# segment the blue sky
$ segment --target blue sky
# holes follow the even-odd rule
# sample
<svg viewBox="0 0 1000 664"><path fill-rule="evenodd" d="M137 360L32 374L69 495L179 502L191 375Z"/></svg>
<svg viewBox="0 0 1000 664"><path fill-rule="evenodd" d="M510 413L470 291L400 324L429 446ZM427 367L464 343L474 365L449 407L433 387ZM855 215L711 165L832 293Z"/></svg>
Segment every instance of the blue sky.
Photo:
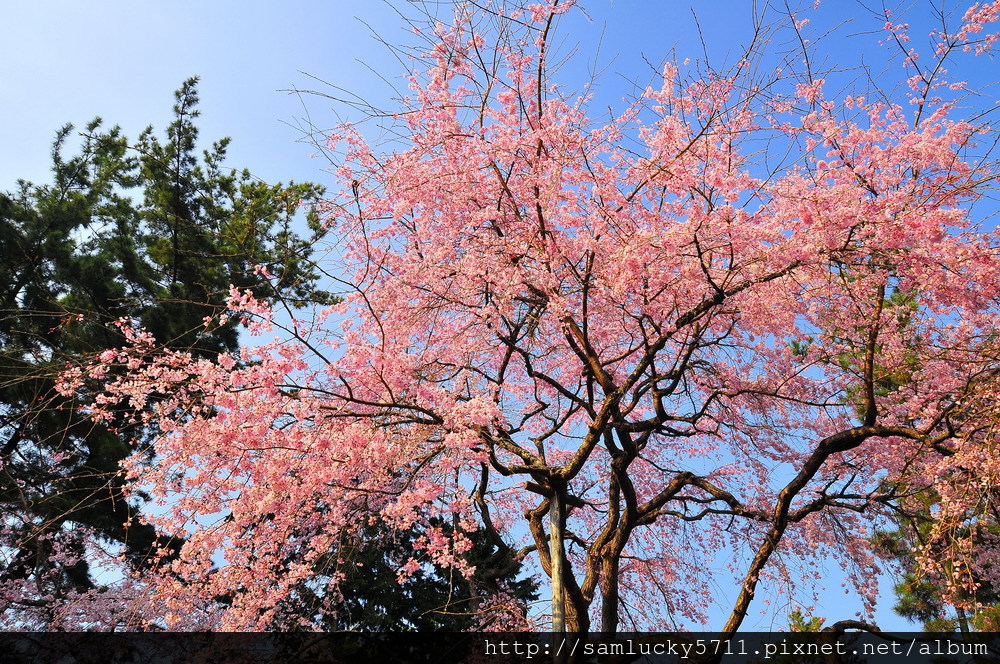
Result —
<svg viewBox="0 0 1000 664"><path fill-rule="evenodd" d="M188 0L155 3L108 0L86 3L69 0L48 0L36 3L7 3L4 12L8 28L0 46L0 78L5 92L0 114L0 188L9 189L18 177L37 180L46 178L49 146L56 129L68 121L80 126L99 114L109 124L119 124L131 138L150 123L161 129L169 122L174 91L188 76L201 76L202 138L232 136L231 165L248 168L265 180L318 179L320 163L309 159L310 147L296 143L301 133L287 125L303 115L300 100L280 90L315 85L301 70L320 75L351 89L370 89L371 74L355 60L362 57L378 67L382 52L374 46L366 28L353 18L360 3L330 2L288 2L280 6L259 0L239 2L204 2ZM364 16L374 25L391 24L392 11L377 2L365 3Z"/></svg>
<svg viewBox="0 0 1000 664"><path fill-rule="evenodd" d="M236 2L185 0L158 3L129 0L43 0L35 3L11 2L4 7L6 30L0 45L0 77L5 91L0 111L0 190L11 190L17 178L47 181L50 144L56 129L68 121L81 126L97 115L134 138L147 124L163 129L170 120L173 91L189 76L200 75L202 139L233 138L229 163L269 181L310 180L325 184L331 180L298 127L310 122L322 128L338 122L332 103L318 96L288 94L287 89L314 89L333 92L311 77L322 79L379 104L387 99L388 89L380 77L396 82L403 69L372 36L373 31L392 43L408 40L408 32L394 9L376 0L293 0L279 4L257 0ZM753 4L750 0L592 0L566 17L561 40L563 52L577 51L565 74L579 82L591 68L603 71L596 92L604 106L618 104L633 80L650 81L654 66L673 51L679 60L699 61L704 55L698 24L714 65L734 61L749 37ZM827 6L813 18L817 34L843 23L837 34L822 41L827 65L854 65L863 57L877 75L889 59L876 44L880 22L854 2L827 0ZM815 611L834 619L853 617L856 608L832 577L828 596L838 596ZM884 627L901 628L906 624L886 609L878 614ZM785 626L781 620L756 624L763 628ZM842 81L856 80L858 70L850 69ZM917 19L910 19L915 34L922 34ZM700 17L697 24L691 12L692 3ZM978 74L988 78L986 61ZM776 53L785 46L773 43Z"/></svg>
<svg viewBox="0 0 1000 664"><path fill-rule="evenodd" d="M0 78L5 92L0 111L0 189L10 189L17 178L42 180L47 176L49 147L56 128L69 121L79 126L98 115L133 136L150 123L161 129L169 120L173 92L190 75L201 76L202 138L233 137L230 162L268 180L322 179L323 161L308 159L313 149L297 141L302 135L294 126L307 114L320 127L335 123L330 104L316 97L301 99L284 91L293 88L323 88L310 74L370 99L385 100L388 89L378 76L397 80L402 68L371 35L373 30L394 44L410 37L396 12L380 0L293 0L280 6L261 0L203 2L180 0L165 3L101 0L84 4L75 0L45 0L37 3L17 2L5 5L6 33L0 44ZM674 48L680 60L702 58L702 48L691 9L693 3L715 64L732 59L749 36L752 0L715 0L711 3L686 0L591 0L567 16L560 44L578 51L569 67L580 80L599 54L600 92L616 102L634 79L648 80L652 73L647 61L657 64ZM853 12L833 11L816 15L831 23L853 18ZM850 49L863 42L854 37Z"/></svg>

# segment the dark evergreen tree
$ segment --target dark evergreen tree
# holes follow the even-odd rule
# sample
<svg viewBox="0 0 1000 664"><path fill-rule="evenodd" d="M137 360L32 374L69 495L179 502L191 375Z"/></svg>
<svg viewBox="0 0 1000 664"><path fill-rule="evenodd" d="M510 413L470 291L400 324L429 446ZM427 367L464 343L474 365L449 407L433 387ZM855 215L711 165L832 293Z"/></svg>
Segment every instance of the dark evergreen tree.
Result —
<svg viewBox="0 0 1000 664"><path fill-rule="evenodd" d="M981 573L973 573L974 588L963 587L962 578L969 574L969 570L945 569L952 578L931 577L921 572L915 565L917 549L929 550L933 555L955 545L956 541L970 536L976 547L995 547L1000 540L1000 517L993 506L986 506L986 513L968 514L962 532L939 532L935 527L934 511L939 501L938 495L929 488L916 494L910 510L896 514L897 530L877 533L875 540L881 553L888 559L894 559L903 569L903 576L895 588L897 599L894 609L897 614L921 625L926 632L944 632L997 631L1000 626L1000 592L992 582ZM956 588L951 594L946 590L950 584ZM971 476L961 481L975 481Z"/></svg>
<svg viewBox="0 0 1000 664"><path fill-rule="evenodd" d="M469 579L455 569L429 563L422 565L403 582L399 581L400 570L409 559L419 559L419 553L414 544L421 535L416 528L389 536L381 526L370 526L354 537L346 540L320 562L329 572L344 576L336 589L339 596L336 615L328 615L313 624L327 631L463 631L487 625L498 618L487 604L490 597L502 592L523 605L538 598L537 584L532 578L522 578L522 564L507 547L500 547L482 530L466 534L473 546L458 557L476 570ZM321 598L304 588L298 595L300 615L310 607L322 605ZM450 534L451 526L433 518L428 524Z"/></svg>
<svg viewBox="0 0 1000 664"><path fill-rule="evenodd" d="M157 339L209 354L236 349L238 332L233 325L221 326L208 336L203 331L201 319L218 314L230 284L254 291L256 296L297 306L307 301L327 301L329 296L313 288L318 275L307 258L323 231L313 215L308 222L314 236L303 239L290 228L294 213L303 201L315 201L322 192L316 185L271 185L255 180L246 169L237 176L223 167L229 138L216 142L199 157L196 151L198 132L194 120L198 117L196 79L188 80L176 94L175 117L163 142L148 127L137 142L138 178L144 200L138 211L145 253L149 260L147 304L157 304L143 307L141 321ZM252 268L260 264L276 277L273 282L264 280Z"/></svg>
<svg viewBox="0 0 1000 664"><path fill-rule="evenodd" d="M254 179L247 170L233 172L224 166L228 138L198 154L197 79L189 79L175 94L174 119L162 139L150 128L131 144L117 127L108 130L96 119L77 135L69 124L57 133L52 152L52 183L40 185L20 181L15 191L0 195L0 370L0 544L0 583L33 586L36 596L59 597L62 593L93 589L95 580L84 548L90 534L114 546L123 546L132 563L140 565L156 543L170 545L138 520L137 502L124 499L120 461L144 447L144 428L126 421L95 424L76 412L79 405L59 397L53 389L60 371L73 361L121 345L124 340L114 321L122 319L142 325L170 347L209 356L238 348L236 322L219 323L230 284L253 290L256 296L292 306L309 301L329 302L331 297L317 287L319 277L309 257L323 230L311 208L323 191L314 184L269 185ZM307 210L308 237L293 230L301 209ZM65 156L79 135L77 153Z"/></svg>

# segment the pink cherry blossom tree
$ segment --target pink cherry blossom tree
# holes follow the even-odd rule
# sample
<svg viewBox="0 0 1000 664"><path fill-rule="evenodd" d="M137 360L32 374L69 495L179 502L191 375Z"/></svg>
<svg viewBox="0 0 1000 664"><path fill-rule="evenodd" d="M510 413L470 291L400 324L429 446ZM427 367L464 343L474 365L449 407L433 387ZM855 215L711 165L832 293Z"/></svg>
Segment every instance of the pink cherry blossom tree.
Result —
<svg viewBox="0 0 1000 664"><path fill-rule="evenodd" d="M947 563L954 587L1000 570L995 551L971 551L957 520L994 514L1000 477L997 430L1000 389L1000 240L989 216L996 175L992 114L967 111L967 97L945 66L989 51L1000 2L974 4L954 28L937 31L929 63L908 48L904 27L887 18L885 40L903 46L908 90L898 106L889 95L831 95L802 50L779 71L765 77L765 26L731 70L686 77L680 65L664 64L658 82L610 119L599 120L590 97L564 94L551 67L556 27L575 2L548 0L519 8L458 4L453 23L431 25L414 57L408 95L390 115L400 139L388 149L376 149L358 126L342 125L328 139L341 192L326 202L327 221L340 241L327 270L342 286L345 302L280 326L267 306L234 288L229 315L242 316L262 342L214 362L167 350L124 320L133 343L66 373L63 391L102 382L104 395L86 407L97 419L149 421L160 433L125 469L134 484L161 502L147 518L185 544L144 577L127 610L147 623L244 629L313 624L337 607L337 585L348 564L336 552L366 525L419 530L418 556L400 567L401 579L430 561L470 575L463 558L472 531L483 530L501 550L560 577L566 630L577 632L705 624L718 587L735 587L721 631L737 631L763 586L804 594L821 579L802 575L813 563L837 561L870 607L879 567L870 539L878 524L931 488L941 496L937 520L953 547L919 559L928 573ZM502 591L473 607L486 626L532 626L533 614L514 609ZM806 21L790 16L792 35L804 34ZM305 594L320 603L302 611Z"/></svg>

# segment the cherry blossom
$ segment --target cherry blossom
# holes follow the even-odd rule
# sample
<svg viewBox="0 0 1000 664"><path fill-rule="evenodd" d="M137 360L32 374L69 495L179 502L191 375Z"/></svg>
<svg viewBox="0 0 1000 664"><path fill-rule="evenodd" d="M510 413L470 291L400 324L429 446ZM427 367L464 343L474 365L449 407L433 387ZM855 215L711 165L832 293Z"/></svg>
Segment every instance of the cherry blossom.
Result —
<svg viewBox="0 0 1000 664"><path fill-rule="evenodd" d="M213 361L164 350L125 320L130 345L65 373L65 393L100 382L104 393L86 407L98 420L146 422L158 433L124 468L136 488L158 501L146 518L184 543L131 583L144 585L128 604L151 625L239 630L311 625L311 618L291 608L306 587L336 613L341 562L327 555L369 523L421 531L417 557L400 568L401 580L428 561L470 573L462 555L475 529L549 576L554 568L546 516L555 497L564 507L566 626L573 631L671 628L705 624L717 585L736 587L722 631L740 628L763 584L800 595L818 582L797 572L819 561L837 560L870 609L880 564L870 541L879 523L930 489L942 496L938 529L969 574L999 569L994 551L970 551L958 524L992 517L999 476L996 430L1000 384L1000 238L980 212L997 173L984 151L995 138L986 117L968 119L928 93L947 79L908 53L917 105L895 105L875 95L835 98L824 79L785 72L764 90L749 65L692 79L668 63L659 82L609 120L585 98L564 97L549 76L551 33L571 3L550 2L503 10L460 11L454 24L433 26L433 43L416 57L408 95L395 115L406 140L382 151L356 126L344 125L328 136L340 192L325 202L327 221L338 236L343 302L282 332L267 305L233 288L228 315L243 317L262 343ZM986 50L999 3L973 5L955 34L939 34L938 63L965 48ZM491 605L511 627L529 619L499 595ZM929 574L945 563L932 556L917 552ZM447 532L433 525L440 516L459 526Z"/></svg>

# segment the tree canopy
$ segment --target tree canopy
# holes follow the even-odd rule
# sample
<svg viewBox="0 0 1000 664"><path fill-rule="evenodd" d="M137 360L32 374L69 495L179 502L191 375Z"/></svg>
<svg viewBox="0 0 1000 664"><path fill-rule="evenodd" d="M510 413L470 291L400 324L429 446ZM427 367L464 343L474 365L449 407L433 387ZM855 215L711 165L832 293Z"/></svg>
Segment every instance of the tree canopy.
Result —
<svg viewBox="0 0 1000 664"><path fill-rule="evenodd" d="M409 94L383 116L400 140L379 149L358 125L342 125L329 136L337 186L322 205L323 221L340 249L330 266L344 299L278 330L267 298L236 284L225 315L243 318L261 343L213 356L168 348L138 323L121 325L127 344L67 370L59 386L67 399L101 380L104 392L87 409L99 424L131 419L155 427L149 450L124 461L129 484L161 500L164 509L145 518L184 543L159 552L171 560L118 594L119 608L149 627L245 629L322 626L345 607L345 542L369 532L409 534L413 553L399 569L400 582L428 567L447 568L474 580L477 566L465 555L480 537L513 562L530 561L565 594L552 603L570 631L673 628L707 622L711 605L729 602L715 628L729 634L740 628L765 585L809 596L813 582L798 567L837 561L865 602L874 603L879 562L871 536L896 513L923 509L927 490L938 496L934 529L950 546L916 547L913 560L927 574L947 567L945 594L959 602L974 596L962 589L996 574L995 549L973 549L974 522L991 518L998 479L996 424L1000 371L1000 243L989 218L996 179L994 109L978 109L959 78L960 65L990 50L1000 1L945 14L923 61L908 46L905 24L885 22L887 48L901 47L907 87L899 101L877 90L834 92L812 63L804 11L782 23L763 23L734 68L691 71L670 61L622 112L609 113L561 87L552 61L558 24L577 3L555 0L525 6L458 5L453 23L429 25L413 55ZM475 603L490 626L549 626L499 582ZM790 31L802 49L772 70L763 55L777 30ZM288 611L308 593L313 612Z"/></svg>

